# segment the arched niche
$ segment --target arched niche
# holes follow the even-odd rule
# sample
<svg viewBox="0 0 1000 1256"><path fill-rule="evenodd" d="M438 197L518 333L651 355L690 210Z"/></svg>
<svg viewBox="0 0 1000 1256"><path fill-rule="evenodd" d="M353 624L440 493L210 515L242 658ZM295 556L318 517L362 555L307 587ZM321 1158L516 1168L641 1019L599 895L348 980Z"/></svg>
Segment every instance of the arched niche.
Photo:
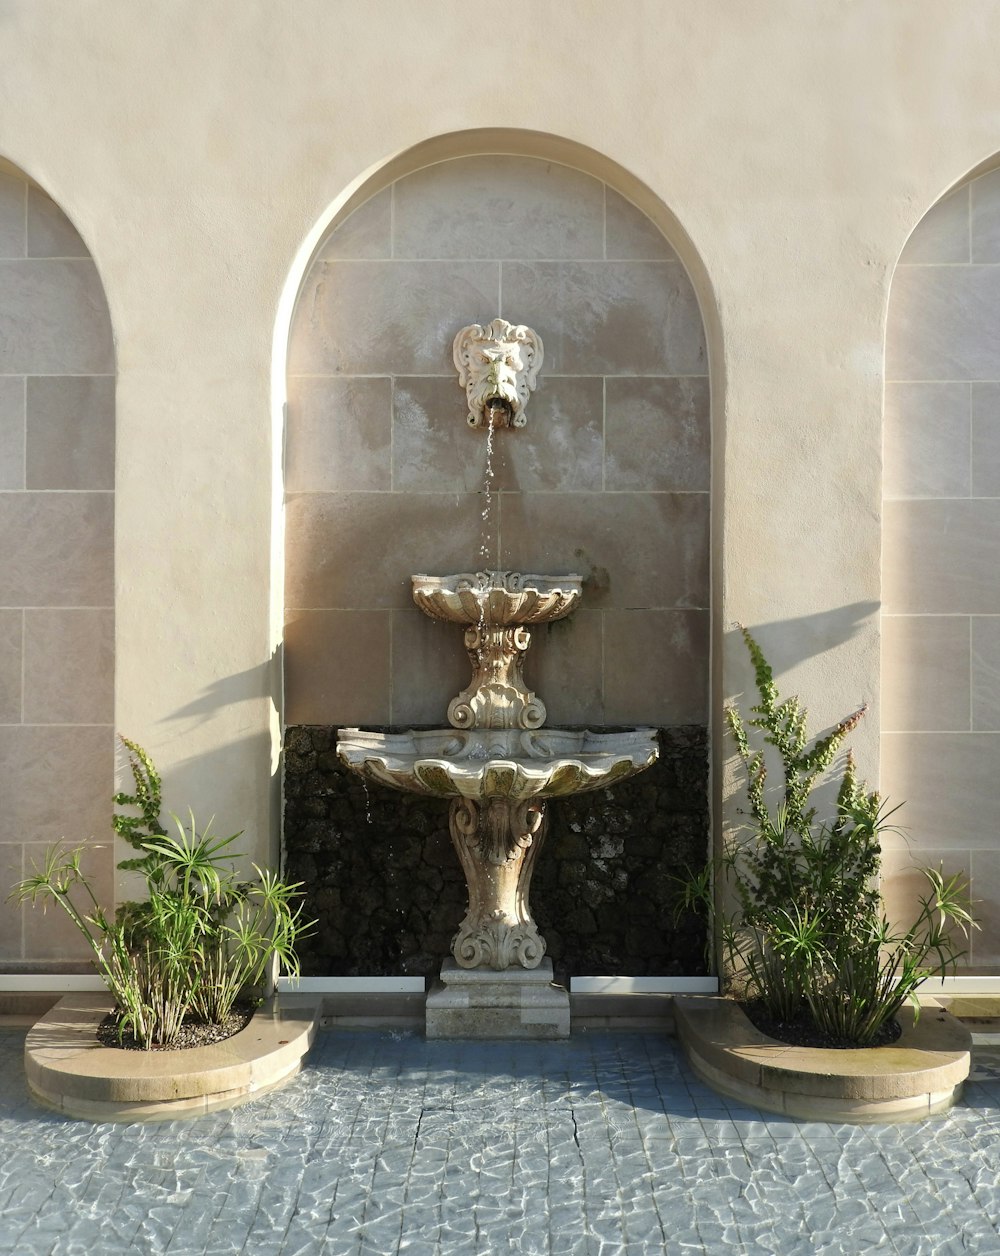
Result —
<svg viewBox="0 0 1000 1256"><path fill-rule="evenodd" d="M635 179L587 149L531 134L480 132L435 140L390 163L352 192L312 242L288 316L284 474L286 837L290 870L316 887L321 926L307 962L317 971L430 971L447 949L448 922L429 918L428 903L447 902L456 865L446 834L401 797L363 800L357 782L336 782L333 726L438 724L470 674L459 631L424 617L412 604L409 576L499 567L548 574L577 571L586 578L582 608L569 620L534 633L526 677L548 706L548 724L657 724L687 766L674 775L694 783L670 800L653 789L654 806L677 811L644 845L588 834L575 856L554 837L538 874L543 916L546 878L566 862L604 860L587 905L563 885L579 918L576 943L564 927L562 958L572 966L589 931L595 948L613 916L621 971L656 971L669 961L659 952L641 957L638 939L661 931L666 848L678 866L701 862L707 846L712 464L709 332L702 314L707 285L680 224ZM451 359L453 337L462 326L499 317L533 326L545 344L545 360L524 428L497 432L487 481L487 437L464 422L468 407ZM339 906L348 901L364 906L365 936L344 928ZM368 817L402 839L399 848L365 834ZM300 782L319 767L323 798L302 798ZM428 833L426 850L412 840L414 832Z"/></svg>
<svg viewBox="0 0 1000 1256"><path fill-rule="evenodd" d="M888 311L885 396L882 663L882 784L890 799L907 804L900 814L910 842L889 839L884 858L884 889L894 913L905 919L923 887L914 865L937 865L969 875L983 930L972 935L966 965L991 968L1000 962L1000 839L995 818L996 779L1000 773L1000 391L1000 169L982 167L939 200L923 217L903 249L894 275Z"/></svg>
<svg viewBox="0 0 1000 1256"><path fill-rule="evenodd" d="M114 853L110 830L110 797L114 787L114 590L115 362L110 319L102 285L85 244L60 207L21 170L0 161L0 536L0 810L0 885L8 887L41 863L46 846L60 840L85 846L83 865L103 903L113 905ZM62 913L21 909L0 898L0 969L35 964L44 968L86 958L78 935Z"/></svg>
<svg viewBox="0 0 1000 1256"><path fill-rule="evenodd" d="M579 570L588 580L583 608L572 624L538 636L529 658L553 722L679 722L707 718L711 425L708 353L697 294L678 252L649 218L608 182L587 171L537 155L472 152L408 168L367 197L358 192L325 233L302 280L289 335L285 448L286 722L429 722L439 719L467 664L452 632L418 614L409 596L412 571L498 566L544 571ZM465 403L451 360L452 339L461 325L500 316L535 326L547 353L526 429L498 434L487 500L485 437L464 425Z"/></svg>

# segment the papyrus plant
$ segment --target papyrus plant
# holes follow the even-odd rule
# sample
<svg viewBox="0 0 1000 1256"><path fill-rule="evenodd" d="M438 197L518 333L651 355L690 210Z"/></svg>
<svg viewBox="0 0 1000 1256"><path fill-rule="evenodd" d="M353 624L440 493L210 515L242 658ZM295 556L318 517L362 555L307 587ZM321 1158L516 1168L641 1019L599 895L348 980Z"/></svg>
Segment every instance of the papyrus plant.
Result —
<svg viewBox="0 0 1000 1256"><path fill-rule="evenodd" d="M81 866L85 846L70 851L56 846L47 852L42 866L15 887L11 897L22 903L55 903L65 910L88 944L97 967L115 1001L120 1038L129 1033L145 1048L174 1041L186 1017L218 1024L226 1019L240 995L259 984L274 964L278 973L299 975L295 943L312 927L302 920L300 887L254 865L255 879L241 880L234 869L231 847L240 835L217 837L209 825L200 832L190 811L188 825L173 817L175 833L168 833L160 821L160 779L147 753L124 738L136 793L115 795L116 805L136 807L140 815L115 814L115 830L143 854L118 866L142 874L148 897L121 905L113 920L104 913Z"/></svg>

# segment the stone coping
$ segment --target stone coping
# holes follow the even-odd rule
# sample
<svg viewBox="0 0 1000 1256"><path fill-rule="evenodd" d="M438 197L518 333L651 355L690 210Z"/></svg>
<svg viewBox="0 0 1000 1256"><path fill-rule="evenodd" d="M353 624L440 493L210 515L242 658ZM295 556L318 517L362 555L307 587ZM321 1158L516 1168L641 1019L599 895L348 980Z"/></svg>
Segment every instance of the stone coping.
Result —
<svg viewBox="0 0 1000 1256"><path fill-rule="evenodd" d="M150 1121L197 1115L241 1104L281 1085L296 1075L318 1028L321 1000L281 993L266 1001L241 1032L219 1043L184 1050L145 1052L102 1047L95 1038L98 1024L113 1009L110 996L82 993L65 996L33 1026L26 1037L24 1058L29 1090L38 1101L68 1116L97 1121Z"/></svg>
<svg viewBox="0 0 1000 1256"><path fill-rule="evenodd" d="M722 996L676 996L674 1009L677 1032L690 1064L700 1078L720 1093L763 1109L801 1119L861 1123L918 1119L947 1109L957 1102L970 1069L972 1040L969 1031L945 1010L932 1004L923 1006L916 1022L913 1007L903 1007L899 1017L903 1031L900 1039L888 1046L844 1050L799 1047L774 1040L754 1027L737 1003Z"/></svg>

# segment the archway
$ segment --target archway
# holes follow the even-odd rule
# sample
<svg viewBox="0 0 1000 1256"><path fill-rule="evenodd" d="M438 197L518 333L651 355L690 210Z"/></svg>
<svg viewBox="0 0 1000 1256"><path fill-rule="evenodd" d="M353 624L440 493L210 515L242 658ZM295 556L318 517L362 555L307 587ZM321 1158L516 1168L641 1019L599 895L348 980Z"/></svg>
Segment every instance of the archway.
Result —
<svg viewBox="0 0 1000 1256"><path fill-rule="evenodd" d="M102 286L86 245L59 206L20 170L0 162L0 504L0 590L0 883L8 887L40 863L46 846L61 839L85 843L84 866L103 902L113 903L114 858L108 805L114 785L114 540L115 364L110 320ZM32 913L0 900L0 963L5 967L83 960L85 953L74 928L57 913Z"/></svg>
<svg viewBox="0 0 1000 1256"><path fill-rule="evenodd" d="M667 867L700 862L707 845L712 453L708 349L699 299L680 254L690 247L679 230L676 244L602 171L545 151L540 136L516 144L509 137L485 152L459 138L400 161L347 201L313 251L290 322L286 443L286 838L290 872L322 888L331 914L311 961L323 971L428 971L447 948L449 877L462 887L443 823L418 814L415 800L364 798L359 785L329 786L326 806L298 794L297 772L321 761L335 775L330 726L441 724L447 702L467 681L465 656L455 631L425 618L411 605L409 575L490 566L544 572L579 570L586 580L583 608L569 622L536 634L528 679L549 706L549 725L652 723L667 730L665 759L688 766L673 778L698 781L693 791L658 789L646 841L624 842L609 811L585 834L550 840L546 855L554 885L539 871L539 914L548 891L564 962L652 973L671 961L662 943L642 940L662 933ZM545 342L545 362L526 428L499 434L487 494L485 438L465 423L466 405L450 357L457 329L499 316L533 326ZM334 922L350 880L350 896L366 917L366 939ZM386 840L361 839L371 817Z"/></svg>
<svg viewBox="0 0 1000 1256"><path fill-rule="evenodd" d="M890 844L884 855L885 890L892 909L903 917L921 885L912 865L937 865L969 875L983 931L973 934L966 963L977 968L1000 963L1000 848L994 816L995 783L1000 767L1000 587L996 577L1000 532L1000 170L970 176L931 208L908 239L894 274L888 314L885 397L882 708L882 783L891 799L907 802L903 816L910 845Z"/></svg>

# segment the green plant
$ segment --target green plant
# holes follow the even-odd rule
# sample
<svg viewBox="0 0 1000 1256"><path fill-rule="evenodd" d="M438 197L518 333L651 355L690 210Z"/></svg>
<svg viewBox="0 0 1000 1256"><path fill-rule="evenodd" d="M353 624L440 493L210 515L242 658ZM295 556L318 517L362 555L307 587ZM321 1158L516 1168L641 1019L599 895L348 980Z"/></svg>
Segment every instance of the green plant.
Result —
<svg viewBox="0 0 1000 1256"><path fill-rule="evenodd" d="M140 812L139 816L115 811L112 821L115 833L138 851L143 849L143 843L154 837L167 834L160 820L162 806L160 777L148 753L135 742L119 736L120 741L126 752L128 764L134 783L134 793L116 792L113 797L115 806L136 807ZM148 855L132 860L122 861L118 866L123 870L145 872L149 860Z"/></svg>
<svg viewBox="0 0 1000 1256"><path fill-rule="evenodd" d="M47 851L41 868L15 886L10 896L15 902L34 905L53 901L65 910L90 947L96 966L115 1001L120 1039L129 1032L145 1047L171 1042L176 1036L190 1002L194 954L197 938L197 923L192 913L181 913L176 904L150 902L148 926L141 940L137 940L128 922L109 918L96 898L81 865L85 847L68 850L56 845Z"/></svg>
<svg viewBox="0 0 1000 1256"><path fill-rule="evenodd" d="M737 906L720 920L723 946L732 967L743 974L746 995L773 1021L807 1020L828 1037L860 1046L875 1041L908 999L919 1010L915 992L927 976L948 974L962 955L961 943L974 924L964 880L925 869L929 889L910 928L895 931L885 916L877 888L881 834L892 829L893 810L858 780L853 756L847 752L832 820L818 821L815 797L847 736L865 714L865 707L843 720L827 735L811 741L807 731L807 714L796 697L780 700L771 668L749 630L740 626L754 669L759 700L746 720L735 707L727 709L727 721L746 772L749 808L753 823L737 838L721 862L721 875ZM768 789L767 746L775 748L783 777L773 798Z"/></svg>
<svg viewBox="0 0 1000 1256"><path fill-rule="evenodd" d="M240 883L229 887L224 903L225 919L207 941L202 951L198 983L193 1004L195 1012L208 1022L225 1020L242 989L249 985L257 985L265 978L269 964L275 961L286 975L298 977L299 963L295 950L296 941L310 928L302 920L302 904L295 905L299 886L284 883L272 873L254 865L259 880L252 883Z"/></svg>
<svg viewBox="0 0 1000 1256"><path fill-rule="evenodd" d="M188 827L173 816L176 833L170 835L160 822L160 779L146 751L124 739L137 792L115 794L115 804L138 807L140 815L115 814L114 829L144 854L118 866L144 875L147 898L122 904L113 920L102 909L82 868L83 847L68 851L57 846L47 852L42 867L15 887L10 897L21 903L55 902L67 913L86 940L117 1008L119 1039L129 1032L145 1048L173 1043L186 1017L213 1023L224 1021L241 995L261 982L272 965L289 976L300 972L294 945L313 927L302 920L300 887L254 865L256 881L238 880L230 847L240 834L219 838L211 832L211 821L201 833L190 811Z"/></svg>
<svg viewBox="0 0 1000 1256"><path fill-rule="evenodd" d="M712 863L707 863L701 870L693 871L687 865L684 876L671 876L676 892L672 912L673 928L680 928L688 915L694 916L704 923L705 930L704 961L707 973L714 975L716 971L716 923L715 870Z"/></svg>

